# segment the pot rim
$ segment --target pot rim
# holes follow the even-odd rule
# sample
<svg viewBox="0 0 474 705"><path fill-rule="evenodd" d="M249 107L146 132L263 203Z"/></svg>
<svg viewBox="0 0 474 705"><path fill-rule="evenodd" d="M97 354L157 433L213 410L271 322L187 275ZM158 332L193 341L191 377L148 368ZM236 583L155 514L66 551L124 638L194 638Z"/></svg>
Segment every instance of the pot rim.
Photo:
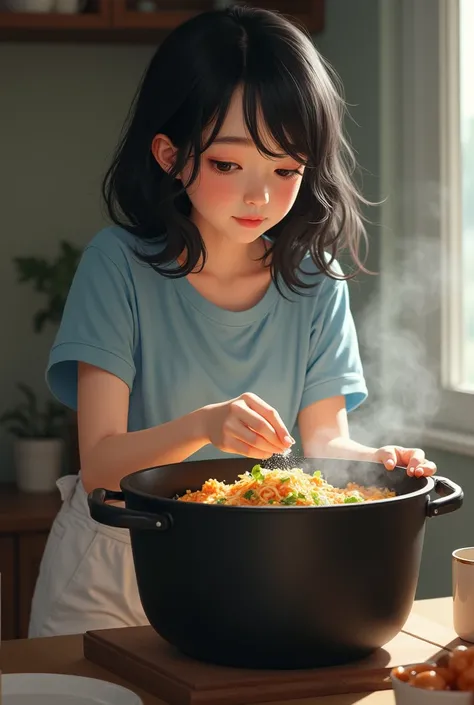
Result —
<svg viewBox="0 0 474 705"><path fill-rule="evenodd" d="M390 503L398 503L407 499L413 498L427 494L434 490L435 482L432 476L424 476L414 479L425 480L425 486L412 492L387 498L360 503L352 503L336 505L301 506L293 506L265 505L261 506L214 504L195 502L180 502L176 499L152 494L131 486L134 478L151 470L156 470L174 465L170 463L164 466L154 466L131 473L122 478L119 485L124 493L129 493L144 499L158 501L166 507L170 508L178 505L182 506L199 507L199 511L225 510L230 511L272 512L279 511L292 512L304 510L330 511L339 510L359 510L365 507ZM391 473L397 470L406 472L406 468L397 465L393 470L385 472Z"/></svg>

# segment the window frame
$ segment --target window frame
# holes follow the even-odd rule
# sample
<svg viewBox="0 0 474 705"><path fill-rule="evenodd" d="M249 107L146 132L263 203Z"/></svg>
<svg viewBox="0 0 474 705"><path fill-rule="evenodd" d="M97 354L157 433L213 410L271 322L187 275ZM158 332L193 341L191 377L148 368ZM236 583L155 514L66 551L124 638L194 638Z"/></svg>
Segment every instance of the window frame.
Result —
<svg viewBox="0 0 474 705"><path fill-rule="evenodd" d="M451 377L459 377L461 369L461 353L452 342L461 339L462 313L459 303L462 292L457 254L462 241L460 197L460 141L453 138L454 130L459 133L459 0L390 0L382 4L380 34L381 68L381 190L383 201L381 208L381 324L383 328L393 292L393 283L400 274L399 248L409 254L413 248L420 252L429 250L431 259L428 270L422 257L411 269L410 276L420 277L430 288L431 305L424 316L412 318L413 331L426 348L428 366L441 391L438 408L415 429L420 442L431 447L474 456L474 392L448 388ZM389 380L390 359L381 349L382 378ZM390 340L390 330L383 329L384 340ZM381 384L387 390L390 384Z"/></svg>

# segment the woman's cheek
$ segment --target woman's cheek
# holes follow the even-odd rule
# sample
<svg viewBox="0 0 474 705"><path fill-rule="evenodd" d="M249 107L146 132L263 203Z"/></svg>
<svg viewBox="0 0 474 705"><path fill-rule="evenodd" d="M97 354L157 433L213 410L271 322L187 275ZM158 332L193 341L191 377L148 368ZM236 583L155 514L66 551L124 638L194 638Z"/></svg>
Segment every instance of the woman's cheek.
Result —
<svg viewBox="0 0 474 705"><path fill-rule="evenodd" d="M298 195L301 184L301 179L292 179L282 183L282 184L278 189L276 195L278 206L280 209L286 213L291 209Z"/></svg>
<svg viewBox="0 0 474 705"><path fill-rule="evenodd" d="M207 175L202 178L198 191L194 194L194 200L198 199L203 204L211 205L218 204L222 206L227 202L235 201L236 193L235 181L231 176L211 175Z"/></svg>

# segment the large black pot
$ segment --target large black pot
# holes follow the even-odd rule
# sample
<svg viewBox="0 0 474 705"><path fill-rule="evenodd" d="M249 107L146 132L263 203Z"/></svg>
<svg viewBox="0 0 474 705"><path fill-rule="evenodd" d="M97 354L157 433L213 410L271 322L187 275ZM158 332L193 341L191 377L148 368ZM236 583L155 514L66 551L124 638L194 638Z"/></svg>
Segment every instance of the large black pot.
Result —
<svg viewBox="0 0 474 705"><path fill-rule="evenodd" d="M130 529L134 564L143 610L156 632L182 652L194 658L220 664L257 668L302 668L343 663L364 656L387 643L400 631L411 609L418 580L426 518L456 510L462 505L463 491L447 478L409 478L401 467L389 473L379 464L356 462L350 464L350 480L366 485L388 486L399 494L396 498L369 503L311 507L241 507L178 502L172 497L200 487L209 477L232 483L255 463L248 459L232 459L181 463L144 470L125 477L121 482L122 493L96 488L88 498L92 518L104 524ZM311 471L319 468L330 484L346 486L348 461L298 460L298 466ZM106 505L109 500L125 500L125 507ZM433 501L428 494L433 491L443 496Z"/></svg>

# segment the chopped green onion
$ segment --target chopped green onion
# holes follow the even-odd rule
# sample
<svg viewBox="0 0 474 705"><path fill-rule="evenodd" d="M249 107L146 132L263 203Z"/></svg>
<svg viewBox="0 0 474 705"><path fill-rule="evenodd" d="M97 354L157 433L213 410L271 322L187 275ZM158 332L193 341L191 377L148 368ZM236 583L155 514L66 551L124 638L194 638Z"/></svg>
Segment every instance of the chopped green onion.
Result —
<svg viewBox="0 0 474 705"><path fill-rule="evenodd" d="M360 498L356 496L349 496L344 499L344 503L356 503L364 501Z"/></svg>
<svg viewBox="0 0 474 705"><path fill-rule="evenodd" d="M297 496L293 493L287 496L280 501L280 504L287 505L291 505L296 504L297 500Z"/></svg>
<svg viewBox="0 0 474 705"><path fill-rule="evenodd" d="M218 498L220 499L216 500L216 504L222 504L226 502L226 498Z"/></svg>
<svg viewBox="0 0 474 705"><path fill-rule="evenodd" d="M291 479L288 477L283 477L285 478L281 478L281 483L285 483L289 481Z"/></svg>
<svg viewBox="0 0 474 705"><path fill-rule="evenodd" d="M321 478L321 472L320 470L316 470L313 474L313 477Z"/></svg>
<svg viewBox="0 0 474 705"><path fill-rule="evenodd" d="M253 479L260 482L264 480L264 476L262 472L261 464L257 464L252 468L251 473Z"/></svg>
<svg viewBox="0 0 474 705"><path fill-rule="evenodd" d="M244 498L248 500L252 499L256 493L251 489L244 493Z"/></svg>

